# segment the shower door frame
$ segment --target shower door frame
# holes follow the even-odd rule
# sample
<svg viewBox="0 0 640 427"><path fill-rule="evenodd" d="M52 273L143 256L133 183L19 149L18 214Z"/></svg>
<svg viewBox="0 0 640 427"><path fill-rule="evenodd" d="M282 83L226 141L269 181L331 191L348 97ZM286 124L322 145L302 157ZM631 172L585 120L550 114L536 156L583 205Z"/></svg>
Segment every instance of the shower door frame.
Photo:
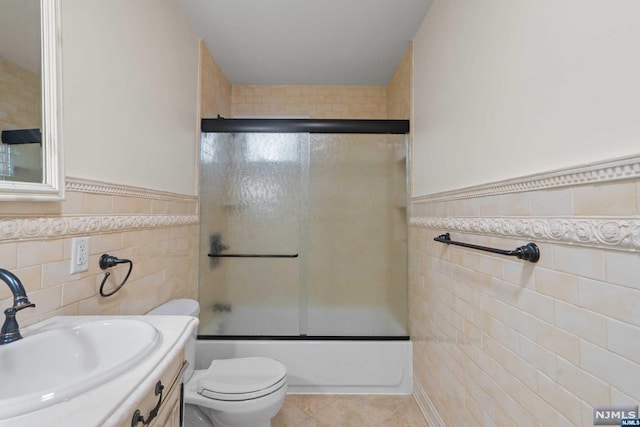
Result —
<svg viewBox="0 0 640 427"><path fill-rule="evenodd" d="M215 119L209 118L201 118L201 133L296 133L319 134L409 134L410 126L409 120L384 119L286 119L260 118L248 118L228 119L220 117ZM389 335L375 336L308 335L304 334L294 335L202 335L198 334L197 339L202 340L273 340L296 341L300 340L337 341L410 341L410 335L387 336ZM410 160L410 148L407 142L406 147L406 188L409 189L408 167ZM301 300L307 296L300 295Z"/></svg>

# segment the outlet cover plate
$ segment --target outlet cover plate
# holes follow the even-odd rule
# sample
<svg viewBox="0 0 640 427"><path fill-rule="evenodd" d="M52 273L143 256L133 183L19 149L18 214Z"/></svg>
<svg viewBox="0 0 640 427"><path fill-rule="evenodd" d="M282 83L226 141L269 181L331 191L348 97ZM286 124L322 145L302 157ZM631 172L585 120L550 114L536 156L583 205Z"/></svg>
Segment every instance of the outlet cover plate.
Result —
<svg viewBox="0 0 640 427"><path fill-rule="evenodd" d="M81 272L87 271L89 267L89 237L77 237L72 239L71 262L70 273L73 274Z"/></svg>

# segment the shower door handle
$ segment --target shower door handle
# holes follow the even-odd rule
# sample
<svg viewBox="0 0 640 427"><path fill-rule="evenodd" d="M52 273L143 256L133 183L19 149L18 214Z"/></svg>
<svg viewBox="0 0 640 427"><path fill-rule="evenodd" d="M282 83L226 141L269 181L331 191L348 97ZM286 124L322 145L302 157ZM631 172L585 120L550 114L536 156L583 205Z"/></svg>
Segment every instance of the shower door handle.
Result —
<svg viewBox="0 0 640 427"><path fill-rule="evenodd" d="M208 257L215 258L227 257L238 258L297 258L299 254L208 254Z"/></svg>

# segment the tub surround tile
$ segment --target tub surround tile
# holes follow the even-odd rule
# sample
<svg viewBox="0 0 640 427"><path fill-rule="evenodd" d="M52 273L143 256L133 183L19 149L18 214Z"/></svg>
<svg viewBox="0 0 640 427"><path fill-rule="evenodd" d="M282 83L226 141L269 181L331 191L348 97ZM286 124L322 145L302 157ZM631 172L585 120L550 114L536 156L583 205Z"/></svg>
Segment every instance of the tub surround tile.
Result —
<svg viewBox="0 0 640 427"><path fill-rule="evenodd" d="M233 85L231 89L231 113L232 117L253 116L290 116L317 118L385 119L387 118L387 87L369 86L277 86Z"/></svg>

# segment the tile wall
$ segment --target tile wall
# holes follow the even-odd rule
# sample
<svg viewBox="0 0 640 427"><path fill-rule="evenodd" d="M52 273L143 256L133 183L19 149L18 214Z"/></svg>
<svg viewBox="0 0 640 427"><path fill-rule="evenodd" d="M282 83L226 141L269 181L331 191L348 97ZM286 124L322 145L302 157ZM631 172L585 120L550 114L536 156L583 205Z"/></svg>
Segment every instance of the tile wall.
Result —
<svg viewBox="0 0 640 427"><path fill-rule="evenodd" d="M398 65L392 77L388 83L386 88L387 94L387 118L392 119L411 119L412 91L412 63L413 55L412 47L410 44L401 61Z"/></svg>
<svg viewBox="0 0 640 427"><path fill-rule="evenodd" d="M40 113L41 108L40 79L39 75L31 71L17 65L12 62L0 57L0 98L2 101L0 104L0 129L14 128L31 128L40 127L41 118Z"/></svg>
<svg viewBox="0 0 640 427"><path fill-rule="evenodd" d="M223 117L230 117L232 90L232 86L202 40L199 41L199 78L200 82L199 86L200 98L200 114L201 118L216 118L219 114Z"/></svg>
<svg viewBox="0 0 640 427"><path fill-rule="evenodd" d="M384 119L387 115L387 95L385 86L267 86L233 85L231 110L234 117L249 116L285 116L319 118Z"/></svg>
<svg viewBox="0 0 640 427"><path fill-rule="evenodd" d="M434 242L433 238L448 230L414 225L410 229L410 331L414 345L414 371L417 389L423 389L446 425L517 426L593 426L593 406L637 405L640 401L640 259L637 242L640 211L640 181L630 179L617 181L463 199L440 200L414 199L411 205L412 224L437 218L443 223L456 224L456 218L469 218L462 226L473 232L451 231L453 239L510 250L529 241L539 243L542 256L536 265L515 259ZM473 219L484 219L499 223L506 218L522 224L531 219L543 221L552 217L557 228L548 231L561 235L571 227L577 239L586 239L591 230L600 237L585 245L531 239L523 240L475 232Z"/></svg>
<svg viewBox="0 0 640 427"><path fill-rule="evenodd" d="M11 271L19 277L36 308L19 311L17 319L22 327L56 315L141 314L172 298L196 298L197 265L198 261L197 198L128 187L121 187L83 181L83 187L92 186L102 190L70 189L68 181L65 202L0 202L0 267ZM127 284L114 296L106 298L99 296L98 289L104 275L98 266L98 258L104 253L134 260L134 268ZM88 236L90 253L89 271L70 275L71 239L76 236ZM13 301L8 287L0 283L0 310L11 306ZM125 265L113 269L112 279L122 279L127 270ZM105 289L118 284L108 279Z"/></svg>

